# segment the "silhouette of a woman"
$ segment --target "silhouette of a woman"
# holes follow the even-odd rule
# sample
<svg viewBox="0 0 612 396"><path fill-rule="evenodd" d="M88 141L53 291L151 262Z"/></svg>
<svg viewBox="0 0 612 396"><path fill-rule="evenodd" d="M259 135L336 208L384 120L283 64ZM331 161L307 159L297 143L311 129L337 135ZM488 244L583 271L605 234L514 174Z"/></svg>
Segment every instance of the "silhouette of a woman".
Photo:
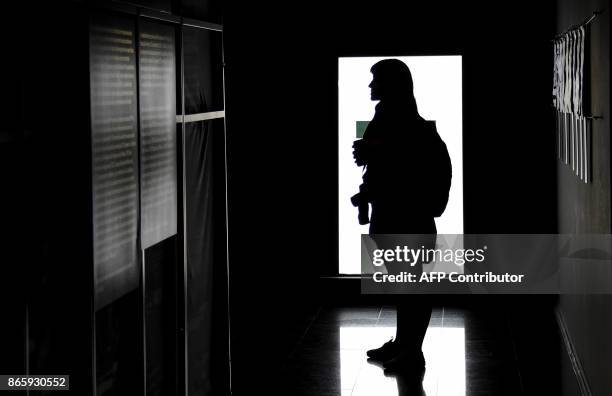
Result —
<svg viewBox="0 0 612 396"><path fill-rule="evenodd" d="M357 165L366 167L358 200L371 203L372 211L369 232L380 249L394 249L396 244L388 234L412 234L411 243L426 248L435 248L436 226L434 219L442 214L446 206L451 178L451 164L446 146L437 133L435 122L425 120L419 115L413 91L413 82L411 72L406 64L396 59L387 59L372 65L371 100L381 101L376 105L375 114L364 134L363 139L355 142L353 152ZM396 371L403 368L424 369L425 362L421 349L433 307L428 296L398 296L396 337L379 348L366 352L370 358L384 362L385 370ZM398 273L406 268L385 264L389 273ZM360 222L365 215L360 212Z"/></svg>

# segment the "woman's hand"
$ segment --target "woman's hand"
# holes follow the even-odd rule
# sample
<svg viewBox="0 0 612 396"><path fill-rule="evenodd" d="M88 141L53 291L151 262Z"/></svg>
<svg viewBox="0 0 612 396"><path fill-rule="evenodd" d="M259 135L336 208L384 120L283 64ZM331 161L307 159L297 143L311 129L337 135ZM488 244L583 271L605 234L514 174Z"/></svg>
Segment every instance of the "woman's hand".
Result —
<svg viewBox="0 0 612 396"><path fill-rule="evenodd" d="M353 146L353 156L357 165L358 166L362 166L366 165L369 151L367 143L362 139L354 141Z"/></svg>

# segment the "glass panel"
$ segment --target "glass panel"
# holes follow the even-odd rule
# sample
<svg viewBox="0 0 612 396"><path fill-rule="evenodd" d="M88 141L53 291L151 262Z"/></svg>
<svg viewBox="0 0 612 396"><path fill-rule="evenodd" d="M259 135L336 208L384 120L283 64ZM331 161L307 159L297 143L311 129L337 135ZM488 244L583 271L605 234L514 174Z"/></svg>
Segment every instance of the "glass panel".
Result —
<svg viewBox="0 0 612 396"><path fill-rule="evenodd" d="M221 24L222 22L222 0L181 0L181 15L186 17L193 18L209 22Z"/></svg>
<svg viewBox="0 0 612 396"><path fill-rule="evenodd" d="M177 345L176 330L176 281L176 260L177 256L176 245L176 237L171 237L145 250L145 272L146 280L145 284L146 342L146 386L147 396L168 396L176 394L176 383L175 372L177 360L176 349Z"/></svg>
<svg viewBox="0 0 612 396"><path fill-rule="evenodd" d="M137 5L156 10L163 11L171 12L172 8L172 0L117 0L121 2Z"/></svg>
<svg viewBox="0 0 612 396"><path fill-rule="evenodd" d="M223 110L223 76L222 53L222 36L220 32L197 28L184 27L183 31L184 59L185 114L193 114Z"/></svg>
<svg viewBox="0 0 612 396"><path fill-rule="evenodd" d="M136 73L134 22L126 18L103 16L95 16L90 27L90 72L91 102L93 211L95 300L97 309L107 304L138 287L137 232L138 198L138 173Z"/></svg>
<svg viewBox="0 0 612 396"><path fill-rule="evenodd" d="M92 17L90 28L90 73L91 105L93 217L95 304L95 358L97 396L139 394L143 392L143 352L141 310L142 296L138 289L140 269L137 250L138 182L137 97L135 34L135 20L114 15L99 14Z"/></svg>
<svg viewBox="0 0 612 396"><path fill-rule="evenodd" d="M135 290L110 303L95 313L96 321L95 343L96 347L96 396L135 395L143 395L143 352L142 327L139 315L142 298L138 290Z"/></svg>
<svg viewBox="0 0 612 396"><path fill-rule="evenodd" d="M174 27L146 22L141 22L140 27L139 54L141 146L141 195L142 247L145 249L177 233L177 180L176 155L176 76Z"/></svg>

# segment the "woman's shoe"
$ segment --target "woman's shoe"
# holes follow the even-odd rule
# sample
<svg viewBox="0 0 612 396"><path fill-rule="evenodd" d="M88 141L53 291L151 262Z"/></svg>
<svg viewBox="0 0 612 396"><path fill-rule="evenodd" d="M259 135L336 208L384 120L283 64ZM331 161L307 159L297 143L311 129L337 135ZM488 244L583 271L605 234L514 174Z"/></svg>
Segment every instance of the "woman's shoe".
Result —
<svg viewBox="0 0 612 396"><path fill-rule="evenodd" d="M393 358L400 352L396 342L395 343L392 338L391 340L387 342L380 347L375 349L367 350L367 356L373 360L384 362L389 360Z"/></svg>

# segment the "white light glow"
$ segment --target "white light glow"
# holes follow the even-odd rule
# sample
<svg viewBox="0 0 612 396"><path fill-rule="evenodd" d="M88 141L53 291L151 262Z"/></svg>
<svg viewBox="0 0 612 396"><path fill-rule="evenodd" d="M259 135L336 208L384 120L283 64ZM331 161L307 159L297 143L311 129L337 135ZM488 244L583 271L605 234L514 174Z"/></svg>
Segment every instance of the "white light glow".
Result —
<svg viewBox="0 0 612 396"><path fill-rule="evenodd" d="M366 350L380 345L389 340L395 333L395 327L340 327L340 358L341 396L398 396L397 378L385 376L381 368L367 362L365 356ZM451 396L466 396L465 335L465 330L463 326L453 327L439 327L429 326L423 344L423 352L425 356L427 367L423 381L423 389L426 395Z"/></svg>
<svg viewBox="0 0 612 396"><path fill-rule="evenodd" d="M447 146L453 166L453 177L448 205L443 215L436 219L438 234L463 234L462 129L462 56L412 56L410 57L394 57L408 64L413 76L414 90L419 112L425 119L436 121L437 129ZM352 144L356 137L356 121L370 121L374 114L374 108L377 103L370 100L370 91L368 87L372 76L369 68L384 57L351 57L339 59L339 135L338 139L339 147L339 274L360 274L360 234L368 234L368 226L359 225L357 219L357 209L350 204L350 197L356 193L361 182L362 169L355 165L352 154Z"/></svg>

